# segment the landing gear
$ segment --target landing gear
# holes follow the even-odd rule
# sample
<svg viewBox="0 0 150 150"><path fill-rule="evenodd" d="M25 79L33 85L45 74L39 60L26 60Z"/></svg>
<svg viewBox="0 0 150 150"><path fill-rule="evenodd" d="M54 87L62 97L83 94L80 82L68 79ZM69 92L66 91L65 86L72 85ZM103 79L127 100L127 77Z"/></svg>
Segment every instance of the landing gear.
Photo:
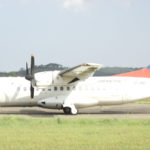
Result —
<svg viewBox="0 0 150 150"><path fill-rule="evenodd" d="M71 114L76 115L77 114L77 110L74 105L70 105L68 106L64 106L63 109L64 113L67 114Z"/></svg>
<svg viewBox="0 0 150 150"><path fill-rule="evenodd" d="M67 107L64 107L63 110L65 114L71 114L71 108Z"/></svg>

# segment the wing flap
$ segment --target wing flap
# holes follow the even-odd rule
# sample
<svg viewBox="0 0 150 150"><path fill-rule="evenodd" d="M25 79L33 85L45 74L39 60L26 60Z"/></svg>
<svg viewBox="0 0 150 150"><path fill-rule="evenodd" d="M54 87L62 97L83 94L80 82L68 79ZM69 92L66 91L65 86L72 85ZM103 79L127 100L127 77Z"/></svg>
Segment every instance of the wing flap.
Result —
<svg viewBox="0 0 150 150"><path fill-rule="evenodd" d="M102 67L102 65L98 64L87 63L85 64L79 65L75 67L68 69L59 73L60 76L65 77L77 77L84 74L90 73L94 73L94 72Z"/></svg>

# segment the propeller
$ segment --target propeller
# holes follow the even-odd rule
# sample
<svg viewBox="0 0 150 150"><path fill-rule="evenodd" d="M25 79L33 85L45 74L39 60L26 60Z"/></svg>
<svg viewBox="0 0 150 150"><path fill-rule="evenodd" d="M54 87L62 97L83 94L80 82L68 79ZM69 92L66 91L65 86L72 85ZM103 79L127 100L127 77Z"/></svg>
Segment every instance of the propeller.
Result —
<svg viewBox="0 0 150 150"><path fill-rule="evenodd" d="M29 72L28 63L26 63L26 73L25 78L30 81L30 97L32 101L34 98L34 88L35 84L34 71L34 63L35 65L34 60L34 56L32 53L31 58L31 63L30 74Z"/></svg>

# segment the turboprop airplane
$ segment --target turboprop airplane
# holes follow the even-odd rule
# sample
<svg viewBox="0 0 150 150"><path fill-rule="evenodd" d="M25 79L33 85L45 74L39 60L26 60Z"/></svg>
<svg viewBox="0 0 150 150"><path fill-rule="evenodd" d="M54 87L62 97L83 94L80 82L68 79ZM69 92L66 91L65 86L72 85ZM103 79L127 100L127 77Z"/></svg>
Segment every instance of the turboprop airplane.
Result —
<svg viewBox="0 0 150 150"><path fill-rule="evenodd" d="M32 54L31 59L31 67L29 71L27 63L26 65L26 73L25 77L0 77L0 107L30 107L37 106L45 108L54 109L63 109L65 114L77 114L78 109L82 108L95 106L114 105L123 104L141 100L145 100L150 99L150 70L146 69L149 71L149 76L143 73L145 70L115 76L103 77L91 77L94 73L94 72L102 67L102 65L89 63L84 64L62 71L48 71L44 72L34 73L34 57Z"/></svg>

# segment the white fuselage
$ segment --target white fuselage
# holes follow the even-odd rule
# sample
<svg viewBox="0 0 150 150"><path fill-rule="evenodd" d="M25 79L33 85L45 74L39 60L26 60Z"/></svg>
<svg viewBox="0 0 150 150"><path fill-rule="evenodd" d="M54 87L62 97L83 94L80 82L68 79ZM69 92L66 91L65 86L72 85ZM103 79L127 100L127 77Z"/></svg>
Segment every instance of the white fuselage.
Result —
<svg viewBox="0 0 150 150"><path fill-rule="evenodd" d="M30 82L26 80L22 77L0 77L0 107L15 106L39 106L47 108L57 109L61 109L63 105L68 105L73 104L76 108L80 108L101 105L111 105L122 104L145 99L150 99L150 79L148 78L121 77L91 77L84 81L81 81L75 84L66 85L62 86L50 86L46 88L35 88L35 97L33 101L30 100Z"/></svg>

